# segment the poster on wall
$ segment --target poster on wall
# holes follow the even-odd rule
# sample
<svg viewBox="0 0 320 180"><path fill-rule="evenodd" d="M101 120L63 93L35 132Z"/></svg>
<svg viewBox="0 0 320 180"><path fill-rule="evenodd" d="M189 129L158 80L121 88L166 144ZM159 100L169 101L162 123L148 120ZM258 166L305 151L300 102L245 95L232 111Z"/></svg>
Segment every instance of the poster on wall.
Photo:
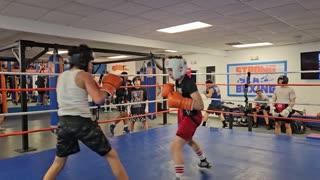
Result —
<svg viewBox="0 0 320 180"><path fill-rule="evenodd" d="M123 72L127 72L129 75L128 80L129 79L132 80L133 78L133 76L129 76L135 74L136 74L136 67L135 62L127 62L123 63L108 63L107 66L107 72L110 73L114 74L119 75Z"/></svg>
<svg viewBox="0 0 320 180"><path fill-rule="evenodd" d="M227 67L227 72L231 74L227 74L227 90L228 96L243 96L245 88L243 84L247 83L247 73L251 71L250 82L250 86L248 87L248 91L247 95L250 97L256 96L255 89L260 88L265 95L272 96L276 86L272 85L266 85L269 84L277 84L277 80L280 75L287 71L287 63L286 59L281 61L257 62L242 63L228 64ZM232 74L236 72L238 74ZM265 85L258 85L263 84Z"/></svg>

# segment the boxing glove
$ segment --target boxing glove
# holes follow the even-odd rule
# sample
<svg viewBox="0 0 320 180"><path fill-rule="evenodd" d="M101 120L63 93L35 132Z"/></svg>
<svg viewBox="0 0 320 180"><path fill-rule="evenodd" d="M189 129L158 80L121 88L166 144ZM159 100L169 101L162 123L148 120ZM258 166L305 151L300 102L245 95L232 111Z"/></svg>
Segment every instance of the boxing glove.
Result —
<svg viewBox="0 0 320 180"><path fill-rule="evenodd" d="M123 79L119 76L112 74L108 74L103 77L101 82L102 84L101 90L103 90L107 92L111 95L115 94L116 90L121 86Z"/></svg>
<svg viewBox="0 0 320 180"><path fill-rule="evenodd" d="M283 117L288 117L292 111L292 110L291 106L289 106L285 109L281 111L283 112L280 112L280 115Z"/></svg>
<svg viewBox="0 0 320 180"><path fill-rule="evenodd" d="M276 108L273 108L271 112L272 112L272 116L277 117L280 115Z"/></svg>
<svg viewBox="0 0 320 180"><path fill-rule="evenodd" d="M209 93L209 89L207 88L204 92L203 90L203 94L206 95Z"/></svg>
<svg viewBox="0 0 320 180"><path fill-rule="evenodd" d="M168 107L172 108L176 108L188 110L193 110L193 100L191 98L187 98L183 97L180 93L176 92L172 92L172 93L168 95Z"/></svg>
<svg viewBox="0 0 320 180"><path fill-rule="evenodd" d="M161 93L162 97L167 98L169 94L171 94L174 90L174 84L171 83L167 83L163 85L162 95Z"/></svg>

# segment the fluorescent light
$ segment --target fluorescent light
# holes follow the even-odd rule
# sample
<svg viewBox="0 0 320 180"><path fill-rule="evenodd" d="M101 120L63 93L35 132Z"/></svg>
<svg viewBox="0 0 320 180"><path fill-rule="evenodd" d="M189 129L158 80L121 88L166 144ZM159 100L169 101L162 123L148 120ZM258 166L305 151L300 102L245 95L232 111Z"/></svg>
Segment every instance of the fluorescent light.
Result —
<svg viewBox="0 0 320 180"><path fill-rule="evenodd" d="M160 32L171 33L175 33L187 31L203 28L209 27L212 26L212 25L204 23L197 21L198 22L194 22L186 24L175 26L167 28L156 30Z"/></svg>
<svg viewBox="0 0 320 180"><path fill-rule="evenodd" d="M233 45L231 46L238 48L252 47L263 46L274 45L271 43L267 42L263 42L261 43L257 43L247 44Z"/></svg>
<svg viewBox="0 0 320 180"><path fill-rule="evenodd" d="M173 50L165 50L165 52L169 52L174 53L179 51Z"/></svg>
<svg viewBox="0 0 320 180"><path fill-rule="evenodd" d="M122 55L118 55L120 56L116 56L108 57L108 59L118 59L127 58L129 56Z"/></svg>
<svg viewBox="0 0 320 180"><path fill-rule="evenodd" d="M58 54L67 54L69 52L66 50L60 50L59 49ZM45 54L49 54L52 55L53 53L53 51L49 51Z"/></svg>

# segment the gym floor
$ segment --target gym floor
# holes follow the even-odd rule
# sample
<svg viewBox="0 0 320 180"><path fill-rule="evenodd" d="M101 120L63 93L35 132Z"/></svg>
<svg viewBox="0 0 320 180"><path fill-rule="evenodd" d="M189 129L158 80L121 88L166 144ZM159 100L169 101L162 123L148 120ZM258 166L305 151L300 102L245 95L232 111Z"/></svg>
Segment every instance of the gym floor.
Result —
<svg viewBox="0 0 320 180"><path fill-rule="evenodd" d="M38 132L29 134L29 147L37 149L33 151L26 153L22 153L15 151L22 148L22 136L18 136L4 137L0 138L1 149L0 152L0 159L4 159L12 157L24 155L25 154L38 152L50 149L55 148L56 140L55 135L51 132ZM28 117L29 122L28 125L30 130L49 127L50 121L49 122L50 116L49 114L39 114L35 115L31 115ZM0 133L7 133L21 131L21 123L22 119L19 115L15 117L7 117L3 125L7 130L3 132L1 130ZM149 120L149 128L157 128L162 127L163 120L162 115L158 115L155 120ZM119 113L117 110L113 110L110 112L100 112L100 119L104 120L117 117ZM272 134L274 134L274 130L267 130L263 124L257 128L253 128L253 132ZM222 124L218 119L214 117L209 117L209 126L221 128ZM176 120L177 118L176 114L168 114L168 122L167 126L176 124ZM122 135L123 125L122 121L117 126L115 130L115 136ZM100 124L104 132L108 137L112 137L109 131L109 124ZM320 132L308 129L306 134L294 134L294 136L303 138L310 133L320 133ZM141 123L136 123L135 131L142 131L143 127ZM247 127L234 127L234 130L247 131Z"/></svg>
<svg viewBox="0 0 320 180"><path fill-rule="evenodd" d="M247 127L240 130L233 130L210 127L200 127L194 137L201 145L209 161L213 162L213 167L209 169L200 169L197 165L199 160L190 148L184 148L185 162L185 180L194 180L198 179L205 180L219 179L242 180L281 180L285 179L296 180L313 180L320 176L320 163L315 160L320 144L319 140L298 137L278 136L264 133L246 132ZM141 131L141 125L136 125L140 132L108 138L110 142L117 151L130 179L145 180L163 180L174 179L175 175L172 158L170 154L170 144L175 133L177 126L175 122L177 116L172 114L168 119L172 124L161 128L157 128L162 121L161 117L149 123L152 129L145 131ZM30 134L30 147L38 148L33 154L18 153L14 150L21 147L21 137L0 138L2 148L0 164L1 169L0 174L1 179L24 180L34 180L41 179L53 161L55 153L55 135L50 132ZM81 152L69 157L66 166L56 179L80 180L95 179L114 179L109 166L103 158L97 158L97 155L82 144L80 144ZM30 117L30 130L48 126L48 117L43 115ZM8 119L6 123L8 131L19 130L18 125L20 121L16 119ZM118 112L108 112L102 114L102 119L117 117ZM211 126L219 126L222 124L217 120L213 120ZM109 137L108 125L106 124L101 126ZM257 132L261 130L272 134L262 127L253 130ZM117 133L122 132L122 127L118 125Z"/></svg>

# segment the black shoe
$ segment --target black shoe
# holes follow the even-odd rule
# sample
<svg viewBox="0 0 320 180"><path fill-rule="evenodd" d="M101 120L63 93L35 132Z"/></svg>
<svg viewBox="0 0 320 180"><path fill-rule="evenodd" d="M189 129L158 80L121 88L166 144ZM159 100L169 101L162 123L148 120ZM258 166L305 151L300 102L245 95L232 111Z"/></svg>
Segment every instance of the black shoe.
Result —
<svg viewBox="0 0 320 180"><path fill-rule="evenodd" d="M208 162L207 161L206 157L205 159L200 161L198 164L199 167L202 168L211 168L212 166L212 164Z"/></svg>
<svg viewBox="0 0 320 180"><path fill-rule="evenodd" d="M127 134L131 132L130 131L128 127L124 127L123 132L123 134Z"/></svg>
<svg viewBox="0 0 320 180"><path fill-rule="evenodd" d="M202 126L206 126L206 121L203 121Z"/></svg>
<svg viewBox="0 0 320 180"><path fill-rule="evenodd" d="M227 123L224 121L222 121L223 125L222 128L227 128Z"/></svg>
<svg viewBox="0 0 320 180"><path fill-rule="evenodd" d="M271 126L268 124L266 124L266 128L267 130L271 130Z"/></svg>
<svg viewBox="0 0 320 180"><path fill-rule="evenodd" d="M116 126L115 124L112 124L109 126L111 134L114 135L114 130Z"/></svg>
<svg viewBox="0 0 320 180"><path fill-rule="evenodd" d="M258 124L256 122L253 126L253 128L257 128L258 126Z"/></svg>

